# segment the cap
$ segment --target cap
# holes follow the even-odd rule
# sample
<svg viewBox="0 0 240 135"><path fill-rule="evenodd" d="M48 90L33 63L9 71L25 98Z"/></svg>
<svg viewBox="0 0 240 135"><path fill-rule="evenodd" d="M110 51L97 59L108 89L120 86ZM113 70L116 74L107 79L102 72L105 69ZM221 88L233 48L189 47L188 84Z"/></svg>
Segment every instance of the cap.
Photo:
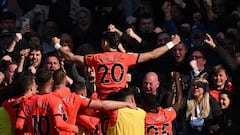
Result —
<svg viewBox="0 0 240 135"><path fill-rule="evenodd" d="M186 23L184 23L180 25L180 29L181 28L185 30L190 31L191 29L191 28L190 24Z"/></svg>
<svg viewBox="0 0 240 135"><path fill-rule="evenodd" d="M205 25L201 24L194 24L192 27L192 31L199 30L205 33L206 32L206 28Z"/></svg>
<svg viewBox="0 0 240 135"><path fill-rule="evenodd" d="M0 36L1 37L12 37L14 35L6 29L5 29L1 31Z"/></svg>

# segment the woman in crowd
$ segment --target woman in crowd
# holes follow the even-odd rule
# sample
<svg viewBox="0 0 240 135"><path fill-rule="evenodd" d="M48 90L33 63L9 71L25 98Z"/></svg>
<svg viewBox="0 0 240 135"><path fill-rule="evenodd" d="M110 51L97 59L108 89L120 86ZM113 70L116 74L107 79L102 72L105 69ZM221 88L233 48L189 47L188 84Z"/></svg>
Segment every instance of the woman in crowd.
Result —
<svg viewBox="0 0 240 135"><path fill-rule="evenodd" d="M205 78L197 77L192 82L188 95L186 102L186 114L185 112L187 122L186 123L186 135L209 135L214 133L218 134L220 131L222 127L223 123L223 114L220 107L214 98L209 95L208 81Z"/></svg>
<svg viewBox="0 0 240 135"><path fill-rule="evenodd" d="M232 135L234 134L232 129L233 125L233 120L231 119L233 119L232 115L234 115L232 111L232 107L233 97L232 93L227 91L223 91L219 93L219 104L223 112L224 121L223 134L226 135Z"/></svg>

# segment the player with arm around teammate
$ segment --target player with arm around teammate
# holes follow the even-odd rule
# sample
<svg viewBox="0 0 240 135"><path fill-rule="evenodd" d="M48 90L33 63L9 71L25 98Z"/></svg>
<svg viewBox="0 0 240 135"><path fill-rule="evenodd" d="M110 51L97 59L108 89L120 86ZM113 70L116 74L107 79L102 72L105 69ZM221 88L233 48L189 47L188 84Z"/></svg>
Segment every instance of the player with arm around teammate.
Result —
<svg viewBox="0 0 240 135"><path fill-rule="evenodd" d="M66 114L64 111L64 107L62 101L57 97L51 94L53 85L54 84L53 79L52 73L50 70L40 69L36 72L36 76L38 84L38 94L32 96L23 102L23 104L18 114L18 116L16 124L16 128L20 130L24 128L25 123L27 123L28 132L29 131L33 134L60 134L60 131L64 131L69 134L74 134L78 132L78 130L77 126L68 124L68 123L64 121L65 116Z"/></svg>

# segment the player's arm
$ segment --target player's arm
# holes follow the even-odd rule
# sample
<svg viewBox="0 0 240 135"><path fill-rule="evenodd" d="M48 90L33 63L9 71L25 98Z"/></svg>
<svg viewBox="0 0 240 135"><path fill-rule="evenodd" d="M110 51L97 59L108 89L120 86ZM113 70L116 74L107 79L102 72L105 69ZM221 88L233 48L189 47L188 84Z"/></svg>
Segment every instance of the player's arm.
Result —
<svg viewBox="0 0 240 135"><path fill-rule="evenodd" d="M95 130L96 125L100 122L100 119L98 117L90 116L83 114L78 114L77 117L77 122L82 126L86 128L91 130Z"/></svg>
<svg viewBox="0 0 240 135"><path fill-rule="evenodd" d="M58 130L60 130L70 132L78 133L78 127L75 125L68 124L68 123L63 120L62 115L56 115L53 117L54 123L54 124Z"/></svg>
<svg viewBox="0 0 240 135"><path fill-rule="evenodd" d="M157 48L149 52L140 53L138 61L138 63L146 62L146 61L157 58L164 54L165 53L176 45L181 41L179 36L178 35L175 35L172 37L172 41L168 42L167 44Z"/></svg>
<svg viewBox="0 0 240 135"><path fill-rule="evenodd" d="M18 117L15 124L15 128L18 130L23 130L24 128L25 119L21 117Z"/></svg>
<svg viewBox="0 0 240 135"><path fill-rule="evenodd" d="M183 97L182 88L180 74L179 72L172 72L173 85L171 91L171 95L169 95L168 100L168 106L172 106L176 111L177 112L179 111L183 103Z"/></svg>
<svg viewBox="0 0 240 135"><path fill-rule="evenodd" d="M21 40L22 40L22 34L20 33L15 33L15 35L14 39L6 50L9 52L13 52L17 43Z"/></svg>
<svg viewBox="0 0 240 135"><path fill-rule="evenodd" d="M128 35L134 39L139 43L143 42L142 41L142 38L134 32L133 28L128 28L126 31L127 35Z"/></svg>
<svg viewBox="0 0 240 135"><path fill-rule="evenodd" d="M74 55L74 54L63 49L61 45L60 44L60 39L56 37L52 38L52 41L56 50L58 50L61 54L62 55L69 61L74 62L79 64L79 63L83 64L84 62L84 56L78 55Z"/></svg>
<svg viewBox="0 0 240 135"><path fill-rule="evenodd" d="M91 108L103 110L113 110L125 107L134 108L136 108L136 104L135 103L123 102L119 101L103 100L91 100L89 104L90 109Z"/></svg>
<svg viewBox="0 0 240 135"><path fill-rule="evenodd" d="M24 125L26 120L24 113L22 109L20 109L17 115L17 117L15 125L16 130L23 130L24 129Z"/></svg>
<svg viewBox="0 0 240 135"><path fill-rule="evenodd" d="M68 124L65 120L64 122L63 116L64 112L62 105L63 106L60 99L56 97L52 97L52 102L50 102L51 113L53 116L53 122L55 127L59 130L70 132L78 133L78 127L75 125Z"/></svg>

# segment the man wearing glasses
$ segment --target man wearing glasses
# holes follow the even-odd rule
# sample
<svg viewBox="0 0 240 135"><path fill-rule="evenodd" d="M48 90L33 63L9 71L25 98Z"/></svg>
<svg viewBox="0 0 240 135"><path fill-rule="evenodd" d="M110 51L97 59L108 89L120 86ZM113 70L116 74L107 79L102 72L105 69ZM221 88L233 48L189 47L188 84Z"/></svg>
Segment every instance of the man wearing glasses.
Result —
<svg viewBox="0 0 240 135"><path fill-rule="evenodd" d="M208 71L207 64L206 66L207 61L206 56L206 52L202 49L204 48L198 47L194 47L192 51L189 58L190 60L190 66L192 67L192 71L190 71L191 77L191 79L195 79L194 78L206 75L206 74Z"/></svg>

